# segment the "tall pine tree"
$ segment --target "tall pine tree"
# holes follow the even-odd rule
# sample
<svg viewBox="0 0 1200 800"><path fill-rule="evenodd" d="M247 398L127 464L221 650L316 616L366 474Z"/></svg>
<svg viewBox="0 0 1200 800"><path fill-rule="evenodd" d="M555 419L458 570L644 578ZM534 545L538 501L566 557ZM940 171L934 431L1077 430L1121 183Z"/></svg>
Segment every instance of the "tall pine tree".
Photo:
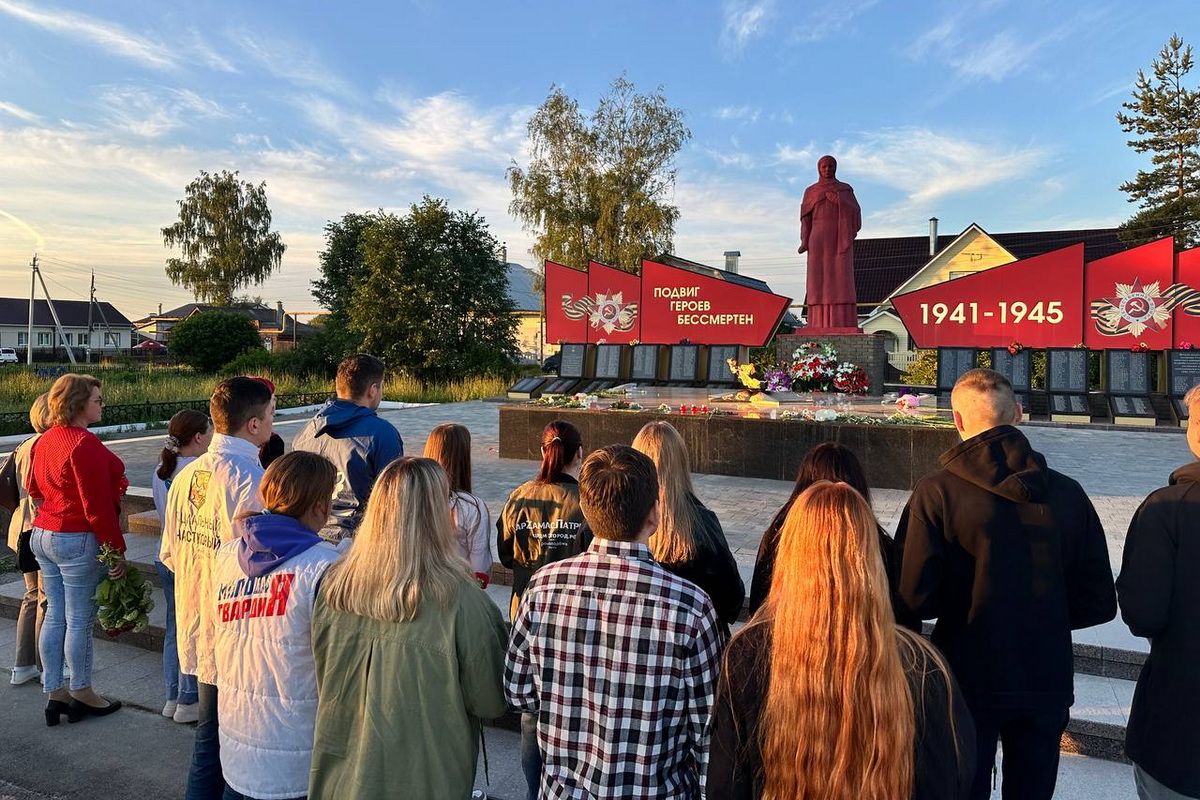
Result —
<svg viewBox="0 0 1200 800"><path fill-rule="evenodd" d="M1121 104L1130 113L1118 112L1117 119L1124 131L1136 135L1127 142L1137 153L1151 153L1152 170L1139 170L1135 179L1119 186L1141 209L1120 227L1120 237L1131 244L1140 244L1167 236L1174 236L1176 247L1182 249L1200 245L1200 90L1188 87L1185 80L1193 66L1192 49L1177 35L1173 35L1152 64L1152 76L1139 69L1132 100Z"/></svg>

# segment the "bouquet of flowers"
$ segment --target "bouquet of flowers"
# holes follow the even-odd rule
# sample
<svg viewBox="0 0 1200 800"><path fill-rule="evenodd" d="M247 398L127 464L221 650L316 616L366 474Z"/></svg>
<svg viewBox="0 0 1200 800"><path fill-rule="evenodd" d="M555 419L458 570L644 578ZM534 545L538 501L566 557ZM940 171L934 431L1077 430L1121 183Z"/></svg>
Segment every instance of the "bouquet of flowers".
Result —
<svg viewBox="0 0 1200 800"><path fill-rule="evenodd" d="M836 390L846 394L859 395L866 394L869 387L869 379L864 369L848 362L842 362L836 369L833 385Z"/></svg>
<svg viewBox="0 0 1200 800"><path fill-rule="evenodd" d="M1015 356L1025 349L1023 344L1015 340L1006 347L1009 354Z"/></svg>
<svg viewBox="0 0 1200 800"><path fill-rule="evenodd" d="M832 387L838 365L836 350L827 343L806 342L794 351L791 369L793 388L808 391L829 391Z"/></svg>
<svg viewBox="0 0 1200 800"><path fill-rule="evenodd" d="M97 619L108 636L114 638L127 631L142 632L149 627L149 613L153 608L152 587L140 570L130 566L121 578L115 579L106 576L97 587L95 598L98 608ZM123 555L107 544L101 548L98 558L105 567L110 570L122 562Z"/></svg>
<svg viewBox="0 0 1200 800"><path fill-rule="evenodd" d="M791 374L786 369L774 369L766 372L765 376L766 386L768 391L788 391L792 389L793 381Z"/></svg>

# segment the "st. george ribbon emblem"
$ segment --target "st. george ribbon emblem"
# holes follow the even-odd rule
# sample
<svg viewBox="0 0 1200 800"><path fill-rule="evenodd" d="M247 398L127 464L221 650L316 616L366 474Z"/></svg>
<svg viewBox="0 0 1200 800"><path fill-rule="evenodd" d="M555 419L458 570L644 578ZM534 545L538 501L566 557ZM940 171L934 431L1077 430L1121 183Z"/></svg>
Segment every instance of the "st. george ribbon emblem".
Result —
<svg viewBox="0 0 1200 800"><path fill-rule="evenodd" d="M569 293L562 296L562 309L567 319L576 320L587 318L591 327L604 330L608 334L615 332L626 332L632 330L637 316L638 304L634 302L624 303L622 291L611 294L598 293L594 296L586 295L574 301Z"/></svg>
<svg viewBox="0 0 1200 800"><path fill-rule="evenodd" d="M1150 328L1156 331L1164 330L1175 308L1180 307L1189 315L1200 316L1200 291L1181 283L1173 284L1163 292L1158 281L1143 285L1139 277L1131 284L1115 283L1115 296L1093 300L1091 304L1091 315L1098 332L1106 336L1131 335L1137 337Z"/></svg>

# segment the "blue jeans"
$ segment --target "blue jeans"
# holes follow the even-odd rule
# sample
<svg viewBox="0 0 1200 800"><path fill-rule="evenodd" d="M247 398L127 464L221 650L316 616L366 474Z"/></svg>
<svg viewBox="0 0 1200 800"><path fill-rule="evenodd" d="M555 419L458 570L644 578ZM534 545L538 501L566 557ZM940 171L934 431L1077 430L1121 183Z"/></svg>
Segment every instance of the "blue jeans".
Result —
<svg viewBox="0 0 1200 800"><path fill-rule="evenodd" d="M62 689L64 660L71 672L70 690L90 688L93 656L92 636L97 610L94 594L106 570L97 558L99 549L95 535L89 532L53 532L34 527L30 546L40 566L47 605L39 643L44 673L44 692L49 693Z"/></svg>
<svg viewBox="0 0 1200 800"><path fill-rule="evenodd" d="M163 670L166 699L184 705L189 705L198 702L198 691L196 677L180 672L177 644L174 595L174 573L161 562L156 560L155 565L163 592L166 610L163 656Z"/></svg>
<svg viewBox="0 0 1200 800"><path fill-rule="evenodd" d="M521 717L520 760L522 771L525 777L528 789L527 800L537 800L540 790L543 761L537 739L537 733L538 713L522 712Z"/></svg>
<svg viewBox="0 0 1200 800"><path fill-rule="evenodd" d="M1193 800L1189 796L1174 791L1156 780L1135 763L1134 770L1135 784L1139 800Z"/></svg>
<svg viewBox="0 0 1200 800"><path fill-rule="evenodd" d="M218 719L218 691L217 686L200 682L198 688L199 715L193 754L188 779L185 800L222 800L226 789L221 768Z"/></svg>
<svg viewBox="0 0 1200 800"><path fill-rule="evenodd" d="M223 796L223 800L256 800L256 799L238 792L226 785ZM291 799L294 800L307 800L307 796Z"/></svg>

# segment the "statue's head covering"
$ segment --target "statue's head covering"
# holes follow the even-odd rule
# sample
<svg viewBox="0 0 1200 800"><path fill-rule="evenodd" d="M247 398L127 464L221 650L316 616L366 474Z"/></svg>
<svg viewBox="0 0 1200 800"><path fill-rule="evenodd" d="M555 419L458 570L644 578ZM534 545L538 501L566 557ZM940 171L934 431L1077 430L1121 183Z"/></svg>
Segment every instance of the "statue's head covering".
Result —
<svg viewBox="0 0 1200 800"><path fill-rule="evenodd" d="M836 159L831 155L826 154L819 159L817 165L819 174L821 166L827 162L831 163L836 172L837 163Z"/></svg>

